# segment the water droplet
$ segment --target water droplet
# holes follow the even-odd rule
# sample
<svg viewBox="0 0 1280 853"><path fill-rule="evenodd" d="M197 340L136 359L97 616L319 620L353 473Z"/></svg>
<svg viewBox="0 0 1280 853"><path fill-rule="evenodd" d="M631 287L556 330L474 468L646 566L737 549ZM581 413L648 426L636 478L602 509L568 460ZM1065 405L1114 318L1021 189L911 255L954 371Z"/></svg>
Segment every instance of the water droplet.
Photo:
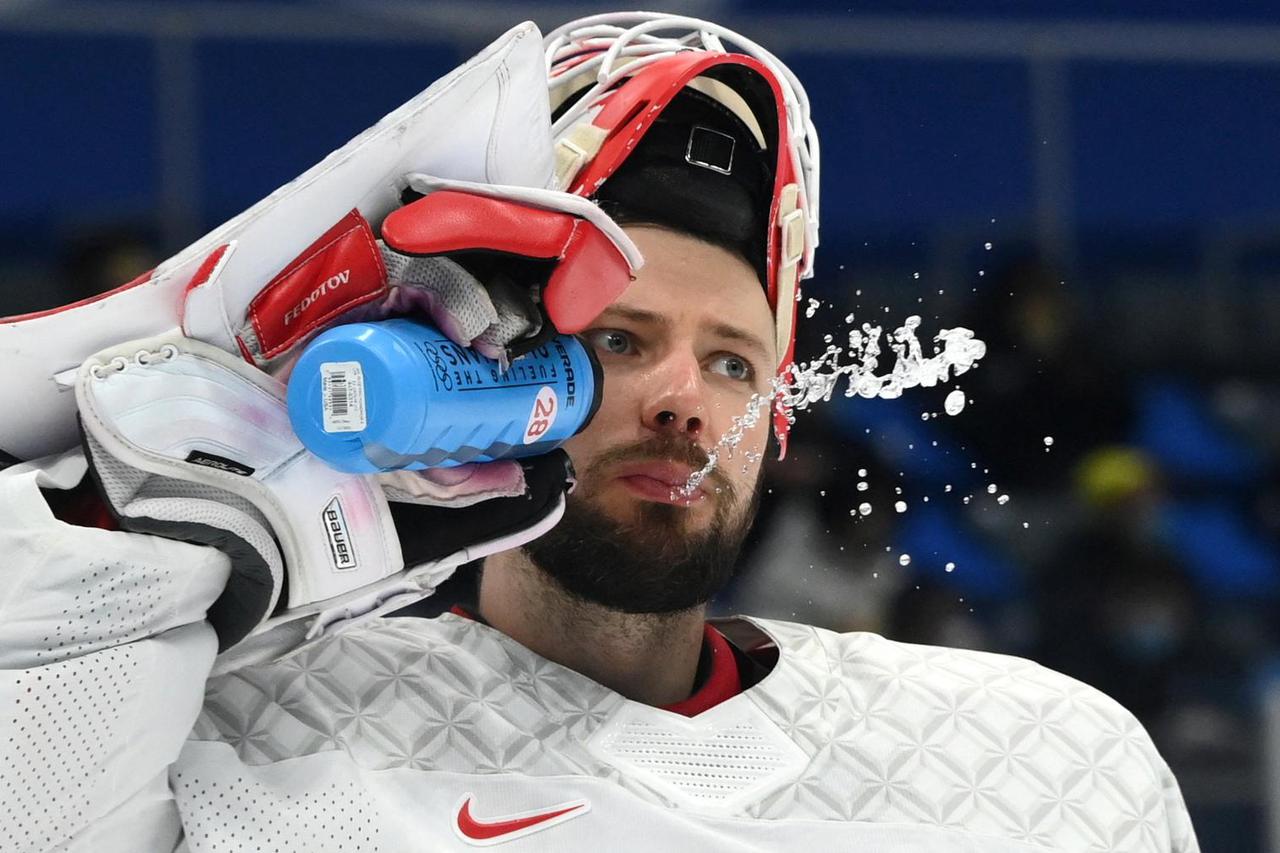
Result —
<svg viewBox="0 0 1280 853"><path fill-rule="evenodd" d="M865 481L861 481L857 483L856 487L858 491L865 491L869 488L869 484Z"/></svg>
<svg viewBox="0 0 1280 853"><path fill-rule="evenodd" d="M869 516L872 512L872 508L871 504L863 502L859 505L858 510L861 516Z"/></svg>
<svg viewBox="0 0 1280 853"><path fill-rule="evenodd" d="M899 558L899 564L903 566L908 566L911 562L911 555L903 553Z"/></svg>
<svg viewBox="0 0 1280 853"><path fill-rule="evenodd" d="M1043 438L1043 442L1046 448L1053 446L1054 442L1054 438L1051 436L1046 436Z"/></svg>
<svg viewBox="0 0 1280 853"><path fill-rule="evenodd" d="M807 305L805 314L806 318L812 318L815 314L821 304L820 300L812 298L810 298Z"/></svg>
<svg viewBox="0 0 1280 853"><path fill-rule="evenodd" d="M966 404L966 398L965 394L962 390L957 388L951 391L944 400L944 409L949 416L956 416L962 412Z"/></svg>
<svg viewBox="0 0 1280 853"><path fill-rule="evenodd" d="M905 513L907 509L907 504L903 501L898 501L894 503L895 509L898 513Z"/></svg>
<svg viewBox="0 0 1280 853"><path fill-rule="evenodd" d="M1022 521L1022 527L1025 529L1029 529L1029 525L1030 526L1028 522L1024 521L1023 523Z"/></svg>
<svg viewBox="0 0 1280 853"><path fill-rule="evenodd" d="M988 485L987 490L988 494L994 494L999 490L996 484L993 483Z"/></svg>
<svg viewBox="0 0 1280 853"><path fill-rule="evenodd" d="M848 313L843 321L847 324L854 322L854 313Z"/></svg>
<svg viewBox="0 0 1280 853"><path fill-rule="evenodd" d="M863 468L858 468L857 475L862 478L867 477L868 473L867 469Z"/></svg>
<svg viewBox="0 0 1280 853"><path fill-rule="evenodd" d="M920 273L918 272L914 272L913 275L913 279L914 279L918 280L920 277Z"/></svg>
<svg viewBox="0 0 1280 853"><path fill-rule="evenodd" d="M1010 498L1007 494L1001 494L997 499L997 503L1001 505L1007 504Z"/></svg>
<svg viewBox="0 0 1280 853"><path fill-rule="evenodd" d="M993 248L993 244L991 242L988 242L984 243L984 249L988 250L989 251Z"/></svg>
<svg viewBox="0 0 1280 853"><path fill-rule="evenodd" d="M944 491L945 493L949 493L953 490L951 489L953 488L951 484L945 484L944 487Z"/></svg>
<svg viewBox="0 0 1280 853"><path fill-rule="evenodd" d="M947 562L945 566L945 571L949 573L954 571L956 567L954 562Z"/></svg>

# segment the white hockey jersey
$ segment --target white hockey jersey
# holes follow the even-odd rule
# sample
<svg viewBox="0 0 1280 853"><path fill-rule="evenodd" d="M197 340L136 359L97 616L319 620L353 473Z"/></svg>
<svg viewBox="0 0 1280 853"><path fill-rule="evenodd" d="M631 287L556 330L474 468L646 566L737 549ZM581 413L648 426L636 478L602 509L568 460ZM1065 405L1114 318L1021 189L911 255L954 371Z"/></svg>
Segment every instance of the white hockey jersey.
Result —
<svg viewBox="0 0 1280 853"><path fill-rule="evenodd" d="M1029 662L999 655L898 644L870 634L838 634L797 624L760 620L743 624L776 644L777 660L763 680L691 718L637 703L537 655L485 624L458 616L374 620L275 660L208 680L216 639L201 614L225 583L228 562L215 550L142 536L70 527L53 518L38 489L39 479L60 476L52 472L0 473L0 536L8 558L0 582L0 849L18 851L421 851L503 846L513 851L701 851L848 850L900 853L1069 851L1073 853L1187 853L1198 849L1177 785L1137 720L1100 692Z"/></svg>

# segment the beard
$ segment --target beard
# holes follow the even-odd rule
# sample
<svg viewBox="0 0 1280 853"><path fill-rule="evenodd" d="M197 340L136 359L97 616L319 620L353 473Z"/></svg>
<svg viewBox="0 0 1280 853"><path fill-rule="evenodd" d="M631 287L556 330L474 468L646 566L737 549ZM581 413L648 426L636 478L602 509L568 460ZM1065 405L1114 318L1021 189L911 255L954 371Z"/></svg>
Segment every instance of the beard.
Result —
<svg viewBox="0 0 1280 853"><path fill-rule="evenodd" d="M713 470L703 482L703 488L716 503L712 520L705 530L689 530L690 511L687 507L639 500L626 521L618 521L603 511L589 486L569 496L564 517L552 530L522 548L535 566L572 597L616 611L635 614L662 614L687 610L709 601L733 576L739 554L759 505L763 468L745 501L719 470ZM587 484L606 482L607 468L623 462L672 460L701 469L709 457L701 448L685 439L664 435L648 441L608 451L590 464L582 479Z"/></svg>

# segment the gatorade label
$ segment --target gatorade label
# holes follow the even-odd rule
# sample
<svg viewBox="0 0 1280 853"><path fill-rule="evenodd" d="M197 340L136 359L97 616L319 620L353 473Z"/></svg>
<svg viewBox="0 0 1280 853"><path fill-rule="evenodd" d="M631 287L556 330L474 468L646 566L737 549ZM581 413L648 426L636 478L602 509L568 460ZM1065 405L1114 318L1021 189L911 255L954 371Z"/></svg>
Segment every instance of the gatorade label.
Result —
<svg viewBox="0 0 1280 853"><path fill-rule="evenodd" d="M323 362L320 367L322 376L322 407L323 429L326 433L358 432L365 429L367 425L363 373L359 362Z"/></svg>
<svg viewBox="0 0 1280 853"><path fill-rule="evenodd" d="M523 437L523 443L527 445L540 440L550 429L554 423L558 414L558 400L554 389L550 386L542 386L537 395Z"/></svg>

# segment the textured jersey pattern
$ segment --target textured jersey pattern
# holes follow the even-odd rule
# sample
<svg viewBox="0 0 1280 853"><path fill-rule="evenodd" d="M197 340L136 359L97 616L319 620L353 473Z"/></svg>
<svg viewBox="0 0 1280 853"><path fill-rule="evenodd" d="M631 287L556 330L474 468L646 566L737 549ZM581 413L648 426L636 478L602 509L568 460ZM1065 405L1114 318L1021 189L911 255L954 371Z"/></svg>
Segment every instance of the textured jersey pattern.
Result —
<svg viewBox="0 0 1280 853"><path fill-rule="evenodd" d="M871 634L842 635L803 626L760 620L782 649L778 665L763 682L695 719L750 701L805 758L798 767L763 756L745 763L740 752L717 750L714 736L698 761L721 775L783 771L733 807L732 817L928 825L1081 853L1181 853L1198 849L1172 778L1137 720L1096 690L1026 661L1003 656L893 643ZM676 716L635 705L585 677L540 658L492 629L448 614L435 620L380 620L275 663L252 667L212 681L193 739L226 741L247 765L262 765L321 751L342 750L363 769L407 768L465 773L580 774L607 780L647 802L672 808L690 808L677 777L630 773L587 744L614 716L647 717L644 725L622 729L629 752L658 749L681 736ZM735 731L728 722L719 743L730 743ZM665 775L679 777L690 768L672 765Z"/></svg>
<svg viewBox="0 0 1280 853"><path fill-rule="evenodd" d="M601 685L536 655L493 630L457 616L446 615L435 620L383 619L275 663L248 668L210 681L204 711L193 732L193 739L228 741L247 765L263 764L327 750L343 749L362 767L370 769L406 768L470 773L581 774L617 778L617 770L601 763L583 744L625 699Z"/></svg>
<svg viewBox="0 0 1280 853"><path fill-rule="evenodd" d="M802 781L778 791L747 810L754 817L806 817L855 821L923 823L1016 839L1061 850L1102 851L1181 851L1195 849L1190 824L1180 806L1173 779L1138 721L1118 704L1092 688L1025 660L1001 655L894 643L872 634L840 635L804 626L767 623L782 650L782 663L753 697L812 757Z"/></svg>

